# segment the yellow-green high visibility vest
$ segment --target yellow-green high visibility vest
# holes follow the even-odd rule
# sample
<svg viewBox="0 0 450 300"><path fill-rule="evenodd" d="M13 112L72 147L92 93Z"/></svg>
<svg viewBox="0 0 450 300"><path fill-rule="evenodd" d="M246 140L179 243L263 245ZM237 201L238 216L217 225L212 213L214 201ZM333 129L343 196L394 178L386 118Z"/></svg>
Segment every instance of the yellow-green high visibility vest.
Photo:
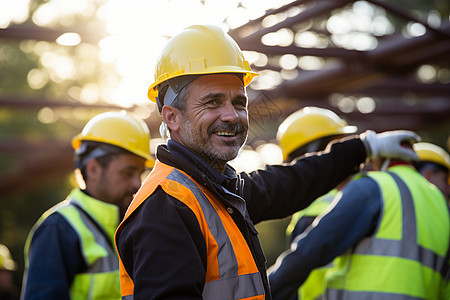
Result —
<svg viewBox="0 0 450 300"><path fill-rule="evenodd" d="M391 168L386 172L370 172L366 175L375 180L379 186L382 197L382 207L376 231L371 237L366 238L340 257L339 265L327 272L326 277L326 299L361 299L384 300L427 299L431 300L444 299L444 289L448 282L450 230L450 222L448 206L441 192L410 166L398 165Z"/></svg>
<svg viewBox="0 0 450 300"><path fill-rule="evenodd" d="M25 260L26 268L28 265L28 253L33 250L31 242L35 230L50 214L57 213L64 217L77 234L80 241L80 249L87 267L88 267L85 273L76 274L70 288L71 300L117 300L121 299L120 290L120 281L118 257L114 245L114 233L119 221L119 215L118 208L114 205L109 204L90 197L78 189L74 189L65 200L46 211L36 223L28 236L25 247Z"/></svg>

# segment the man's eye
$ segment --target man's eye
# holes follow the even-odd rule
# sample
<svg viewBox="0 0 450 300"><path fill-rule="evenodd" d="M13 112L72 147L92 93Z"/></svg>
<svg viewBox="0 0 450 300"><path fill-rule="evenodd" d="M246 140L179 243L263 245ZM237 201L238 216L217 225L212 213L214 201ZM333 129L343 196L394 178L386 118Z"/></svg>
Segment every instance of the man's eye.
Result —
<svg viewBox="0 0 450 300"><path fill-rule="evenodd" d="M129 178L133 176L133 172L122 172L122 176L125 178Z"/></svg>
<svg viewBox="0 0 450 300"><path fill-rule="evenodd" d="M235 102L234 105L235 107L241 109L245 109L246 107L246 103L242 101L237 101L239 102Z"/></svg>
<svg viewBox="0 0 450 300"><path fill-rule="evenodd" d="M207 104L215 105L218 104L218 100L216 99L212 99L208 101Z"/></svg>

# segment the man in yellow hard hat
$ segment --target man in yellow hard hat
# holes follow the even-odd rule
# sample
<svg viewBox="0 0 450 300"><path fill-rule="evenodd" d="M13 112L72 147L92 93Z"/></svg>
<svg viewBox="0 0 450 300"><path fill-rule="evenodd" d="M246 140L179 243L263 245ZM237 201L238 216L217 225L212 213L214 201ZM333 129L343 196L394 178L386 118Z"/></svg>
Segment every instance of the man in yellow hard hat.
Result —
<svg viewBox="0 0 450 300"><path fill-rule="evenodd" d="M302 156L324 151L330 142L337 140L354 133L357 131L357 127L348 125L346 121L330 110L317 107L306 107L293 113L286 118L279 127L277 134L277 140L282 150L284 161L290 163ZM350 176L325 195L318 198L307 207L293 215L286 231L288 238L291 242L311 225L316 217L325 212L339 191L351 178ZM304 284L298 290L298 295L292 299L313 300L320 298L324 288L324 277L325 273L332 265L332 263L311 272Z"/></svg>
<svg viewBox="0 0 450 300"><path fill-rule="evenodd" d="M414 144L414 149L418 155L419 160L415 165L418 170L427 180L436 185L446 198L448 203L450 204L450 156L444 149L434 144L423 142Z"/></svg>
<svg viewBox="0 0 450 300"><path fill-rule="evenodd" d="M136 195L116 233L116 244L119 252L122 295L124 299L270 299L270 291L266 274L265 261L254 224L264 220L285 217L305 207L314 199L330 190L338 183L359 169L359 165L369 156L390 156L407 155L411 160L416 157L414 152L400 147L400 140L418 139L417 135L411 132L392 132L381 135L371 132L334 145L328 153L303 159L290 166L270 166L258 172L238 174L226 163L236 157L247 137L248 124L246 87L257 74L251 70L236 42L218 26L199 26L189 27L170 39L162 51L156 63L155 80L149 88L148 97L157 103L163 120L160 133L171 135L167 144L158 146L156 165Z"/></svg>
<svg viewBox="0 0 450 300"><path fill-rule="evenodd" d="M327 270L323 280L324 288L323 296L316 299L342 300L347 299L449 299L450 258L450 219L449 208L444 197L437 187L429 183L414 167L412 163L401 159L383 159L379 158L372 161L374 171L358 174L339 192L329 210L318 218L306 231L292 242L291 247L280 256L275 265L269 268L269 277L274 300L290 300L312 272L311 271L332 261L334 266ZM412 149L412 145L405 143L405 147Z"/></svg>
<svg viewBox="0 0 450 300"><path fill-rule="evenodd" d="M151 167L154 161L150 155L149 146L150 135L147 125L123 111L102 113L91 119L80 133L71 141L74 149L76 171L81 175L80 187L72 190L66 199L45 212L30 231L25 247L25 270L22 294L23 299L120 299L119 265L113 238L116 229L134 195L141 186L141 177L146 165Z"/></svg>
<svg viewBox="0 0 450 300"><path fill-rule="evenodd" d="M17 271L17 264L14 260L7 246L3 244L0 244L0 300L13 300L18 299L19 292L15 283L14 278L14 272Z"/></svg>

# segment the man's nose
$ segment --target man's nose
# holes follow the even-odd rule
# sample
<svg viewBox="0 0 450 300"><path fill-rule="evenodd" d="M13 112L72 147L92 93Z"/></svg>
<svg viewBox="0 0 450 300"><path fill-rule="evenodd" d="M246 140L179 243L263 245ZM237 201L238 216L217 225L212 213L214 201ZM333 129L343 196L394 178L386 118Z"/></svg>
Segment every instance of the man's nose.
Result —
<svg viewBox="0 0 450 300"><path fill-rule="evenodd" d="M134 175L132 182L131 182L133 189L137 190L136 191L140 188L141 184L141 176L139 175L135 176Z"/></svg>
<svg viewBox="0 0 450 300"><path fill-rule="evenodd" d="M222 109L221 116L221 120L225 122L235 123L239 121L239 115L236 109L231 102L226 102Z"/></svg>

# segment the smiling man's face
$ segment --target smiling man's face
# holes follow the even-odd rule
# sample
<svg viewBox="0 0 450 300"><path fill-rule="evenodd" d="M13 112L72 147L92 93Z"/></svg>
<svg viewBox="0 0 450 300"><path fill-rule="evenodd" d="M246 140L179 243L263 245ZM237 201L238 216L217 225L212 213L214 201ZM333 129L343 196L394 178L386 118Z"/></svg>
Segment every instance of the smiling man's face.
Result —
<svg viewBox="0 0 450 300"><path fill-rule="evenodd" d="M176 140L200 156L213 166L216 162L225 165L226 162L235 158L246 139L248 130L247 98L242 81L237 76L228 74L212 74L201 76L190 84L185 110L182 114L182 124L179 131L176 135Z"/></svg>

